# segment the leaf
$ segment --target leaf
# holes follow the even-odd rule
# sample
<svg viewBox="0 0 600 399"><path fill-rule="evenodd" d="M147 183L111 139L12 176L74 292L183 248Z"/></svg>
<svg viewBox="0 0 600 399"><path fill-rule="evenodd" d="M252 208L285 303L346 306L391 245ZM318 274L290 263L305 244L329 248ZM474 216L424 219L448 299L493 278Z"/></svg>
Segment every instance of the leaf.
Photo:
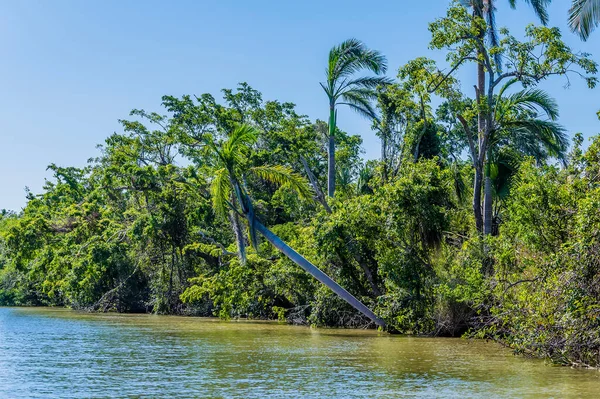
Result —
<svg viewBox="0 0 600 399"><path fill-rule="evenodd" d="M288 187L296 192L304 199L312 199L312 194L308 184L305 178L291 170L290 168L279 165L269 165L265 166L260 166L251 168L250 171L260 178L281 186Z"/></svg>

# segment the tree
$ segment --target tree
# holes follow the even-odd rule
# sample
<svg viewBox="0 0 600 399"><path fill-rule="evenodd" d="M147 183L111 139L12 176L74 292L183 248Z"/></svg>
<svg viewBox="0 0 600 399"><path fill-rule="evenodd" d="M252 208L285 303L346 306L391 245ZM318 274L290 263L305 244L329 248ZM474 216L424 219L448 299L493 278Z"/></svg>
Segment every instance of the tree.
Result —
<svg viewBox="0 0 600 399"><path fill-rule="evenodd" d="M470 153L475 171L473 205L477 229L486 234L491 233L492 219L492 205L490 196L484 197L483 205L484 211L482 216L481 207L481 194L487 155L494 126L494 104L497 98L496 93L506 81L516 79L524 86L531 86L554 75L578 74L584 78L590 87L594 87L596 83L597 64L590 59L588 54L574 52L562 41L560 31L556 28L528 26L525 33L526 41L521 43L504 29L499 32L502 36L497 46L491 46L485 40L484 34L488 29L486 22L481 16L470 15L464 7L454 5L448 11L447 16L429 24L432 35L431 47L436 48L445 48L449 50L448 58L453 71L468 62L475 62L483 76L475 87L475 101L471 110L477 114L478 124L476 133L470 131L467 125L465 115L457 115L465 127ZM500 55L504 65L495 63L495 55Z"/></svg>
<svg viewBox="0 0 600 399"><path fill-rule="evenodd" d="M587 40L592 31L600 24L600 0L573 0L572 5L569 11L569 23L571 30L579 35L582 40Z"/></svg>
<svg viewBox="0 0 600 399"><path fill-rule="evenodd" d="M402 97L405 93L398 94L400 87L394 83L381 89L378 93L378 102L377 106L380 111L380 117L374 120L372 128L381 141L381 175L383 183L387 183L396 173L398 164L404 149L403 138L407 120L405 113L400 110L397 103L397 98Z"/></svg>
<svg viewBox="0 0 600 399"><path fill-rule="evenodd" d="M512 94L504 95L508 89L515 81L513 80L504 86L499 93L495 102L494 117L494 128L491 138L492 150L501 146L510 146L524 155L533 157L539 163L552 157L565 162L568 140L564 128L556 122L559 116L558 106L555 100L542 90L538 89L529 89L521 90Z"/></svg>
<svg viewBox="0 0 600 399"><path fill-rule="evenodd" d="M526 157L532 157L540 164L553 157L565 163L568 140L563 127L556 122L559 116L558 106L553 98L543 91L538 89L528 89L505 95L506 91L515 82L514 80L507 83L500 91L495 102L493 125L493 130L490 136L490 146L487 157L487 164L484 172L485 176L484 198L488 199L493 207L494 199L502 200L507 197L510 187L510 180L517 171L516 165L520 164ZM485 217L492 221L491 226L493 232L497 233L497 228L498 209Z"/></svg>
<svg viewBox="0 0 600 399"><path fill-rule="evenodd" d="M368 49L362 42L356 39L349 39L330 49L326 74L326 83L320 83L328 97L329 105L328 159L328 197L334 197L336 172L335 163L335 132L337 120L336 105L346 105L360 114L368 118L375 118L375 112L370 102L377 98L377 86L385 85L391 82L385 77L381 76L353 77L357 72L364 69L370 70L377 75L383 75L387 69L387 62L385 57L377 51Z"/></svg>
<svg viewBox="0 0 600 399"><path fill-rule="evenodd" d="M404 66L399 69L398 77L401 79L401 85L405 93L404 103L409 104L408 109L418 109L418 116L413 120L413 124L418 123L422 125L412 137L411 148L414 163L418 160L420 153L421 142L427 133L431 128L429 120L433 118L430 109L431 95L434 94L449 101L458 101L461 95L456 88L457 81L449 74L445 74L437 68L435 61L422 57L410 61Z"/></svg>
<svg viewBox="0 0 600 399"><path fill-rule="evenodd" d="M261 233L268 241L291 260L326 286L359 311L367 316L379 326L385 327L385 323L363 304L324 273L291 248L258 220L248 188L247 179L252 175L279 185L285 185L296 191L300 195L307 198L311 196L307 182L288 168L283 166L266 166L248 167L246 160L252 145L256 142L258 134L255 129L247 125L240 125L233 129L228 138L222 142L215 142L209 134L205 136L206 147L208 151L207 155L212 155L214 162L214 178L212 182L211 189L215 211L223 216L229 211L230 219L237 238L238 251L241 261L245 260L245 243L239 217L243 216L247 219L250 241L251 245L257 250L258 242L257 232Z"/></svg>
<svg viewBox="0 0 600 399"><path fill-rule="evenodd" d="M481 134L485 129L486 117L482 101L486 92L486 67L484 63L476 60L481 60L486 57L492 59L500 71L502 68L502 61L500 53L496 52L491 54L486 54L486 44L491 48L498 47L499 43L499 38L495 20L496 6L496 0L463 0L462 4L468 6L472 9L473 23L471 27L473 29L472 33L479 43L476 48L473 60L476 61L477 69L477 73L476 96L478 104L478 130ZM476 174L474 192L474 200L473 205L477 228L481 231L484 229L484 218L481 212L481 185L482 173L480 168L475 167ZM525 0L531 5L543 24L546 24L548 19L546 8L550 0ZM509 4L512 8L516 8L516 0L509 0ZM488 36L488 42L484 39Z"/></svg>
<svg viewBox="0 0 600 399"><path fill-rule="evenodd" d="M489 45L493 47L498 46L499 42L499 34L497 28L495 15L497 10L496 6L497 0L462 0L463 4L471 7L474 15L485 19L488 28L487 31L482 33L482 38L487 34ZM524 1L530 5L542 24L546 25L548 21L547 7L551 0L526 0ZM485 74L480 68L478 71L478 81L479 83L481 78L485 79ZM516 9L516 0L509 0L509 5L512 9ZM501 63L500 55L496 55L495 60L497 64Z"/></svg>

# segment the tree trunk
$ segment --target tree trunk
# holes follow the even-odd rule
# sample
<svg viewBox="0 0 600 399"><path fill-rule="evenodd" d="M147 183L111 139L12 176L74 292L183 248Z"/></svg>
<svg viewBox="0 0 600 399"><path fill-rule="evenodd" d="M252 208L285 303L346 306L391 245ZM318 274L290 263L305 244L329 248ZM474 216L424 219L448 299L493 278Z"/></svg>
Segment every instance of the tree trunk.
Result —
<svg viewBox="0 0 600 399"><path fill-rule="evenodd" d="M386 126L382 131L381 146L382 171L382 179L384 184L387 183L388 176L387 175L388 164L387 155L387 136L388 134Z"/></svg>
<svg viewBox="0 0 600 399"><path fill-rule="evenodd" d="M413 154L413 161L414 163L418 162L419 157L420 153L419 152L420 144L425 133L424 130L426 129L424 128L417 138Z"/></svg>
<svg viewBox="0 0 600 399"><path fill-rule="evenodd" d="M482 147L484 141L483 136L485 133L485 115L481 98L482 93L485 93L485 72L483 64L478 63L477 68L478 77L477 98L479 110L478 113L478 130L479 154L485 153L486 149ZM475 197L477 197L477 210L475 214L478 232L482 232L484 227L484 222L481 209L482 203L481 198L482 192L482 184L484 179L483 172L483 163L480 155L479 157L476 175L475 190ZM475 207L475 198L473 206Z"/></svg>
<svg viewBox="0 0 600 399"><path fill-rule="evenodd" d="M335 164L335 133L336 123L335 106L331 104L330 109L329 127L328 148L328 196L334 198L335 186L336 173Z"/></svg>
<svg viewBox="0 0 600 399"><path fill-rule="evenodd" d="M427 127L428 129L427 119L425 111L425 106L423 98L421 97L420 101L422 118L423 118L423 128L416 141L413 156L413 160L415 164L418 160L419 156L419 150L422 139L426 133Z"/></svg>
<svg viewBox="0 0 600 399"><path fill-rule="evenodd" d="M274 246L291 260L312 276L325 285L357 310L369 318L378 326L385 328L386 326L385 322L379 318L368 308L351 294L339 285L323 272L291 248L276 235L258 221L255 221L256 229Z"/></svg>
<svg viewBox="0 0 600 399"><path fill-rule="evenodd" d="M484 234L488 235L492 234L493 218L493 214L492 203L493 199L492 186L492 182L488 173L485 177L484 190L484 197L483 201L484 215Z"/></svg>
<svg viewBox="0 0 600 399"><path fill-rule="evenodd" d="M229 215L230 221L233 228L236 239L237 246L238 252L238 256L241 262L245 264L246 254L245 248L244 237L242 227L239 218L238 214L230 210Z"/></svg>
<svg viewBox="0 0 600 399"><path fill-rule="evenodd" d="M362 261L362 259L359 255L355 257L355 258L365 274L365 276L371 287L372 292L375 297L378 297L382 295L382 293L377 284L373 275L373 273L370 268L366 263Z"/></svg>
<svg viewBox="0 0 600 399"><path fill-rule="evenodd" d="M486 116L482 102L482 97L486 92L485 87L486 83L485 70L483 63L481 61L477 63L477 75L476 98L478 106L478 152L479 150L478 158L473 162L476 162L476 170L474 186L473 208L476 221L477 231L483 232L484 223L481 208L482 204L481 200L483 177L483 167L484 161L482 155L486 153L487 149L482 147L487 142L484 138L486 131ZM479 0L473 3L474 13L475 16L483 18L483 1ZM479 38L482 42L485 38L485 31L480 31ZM479 48L477 51L478 59L484 56Z"/></svg>
<svg viewBox="0 0 600 399"><path fill-rule="evenodd" d="M325 209L328 214L331 214L332 212L320 187L318 181L309 166L304 156L300 155L299 158L303 166L315 193L317 201L321 203Z"/></svg>
<svg viewBox="0 0 600 399"><path fill-rule="evenodd" d="M475 171L473 201L472 205L476 224L476 227L479 232L483 232L483 220L481 206L481 196L483 175L482 173L481 166L476 166Z"/></svg>

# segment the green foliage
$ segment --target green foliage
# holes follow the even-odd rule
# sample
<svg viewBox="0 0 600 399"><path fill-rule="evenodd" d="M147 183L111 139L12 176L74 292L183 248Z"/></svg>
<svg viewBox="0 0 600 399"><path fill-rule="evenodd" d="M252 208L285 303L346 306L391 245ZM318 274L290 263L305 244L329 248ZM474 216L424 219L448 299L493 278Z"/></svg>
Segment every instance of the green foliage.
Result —
<svg viewBox="0 0 600 399"><path fill-rule="evenodd" d="M370 102L376 95L375 89L379 86L385 85L390 82L385 76L362 77L353 77L359 70L368 70L377 75L383 75L387 69L387 60L381 53L367 48L365 44L356 39L349 39L330 49L326 74L326 83L321 83L322 88L327 94L331 108L334 109L336 104L342 104L369 118L373 118L375 113Z"/></svg>
<svg viewBox="0 0 600 399"><path fill-rule="evenodd" d="M217 273L209 276L200 276L190 279L191 286L186 289L181 296L183 302L201 306L208 300L213 305L213 314L225 319L234 318L272 318L274 314L273 307L276 303L274 294L268 285L264 284L264 276L271 263L267 261L254 255L248 257L247 263L243 264L236 258L232 259L228 265Z"/></svg>
<svg viewBox="0 0 600 399"><path fill-rule="evenodd" d="M560 170L554 167L537 168L532 160L520 166L507 203L507 209L499 236L489 240L486 253L479 255L480 265L493 264L494 273L487 278L487 291L482 289L474 292L487 292L486 296L469 295L479 312L475 335L497 339L512 347L518 352L544 357L555 363L580 366L597 366L599 362L600 336L598 336L600 299L598 288L600 265L598 261L598 207L600 203L600 193L594 181L595 176L581 172L597 165L596 154L599 142L596 138L578 166ZM465 282L465 287L481 285Z"/></svg>
<svg viewBox="0 0 600 399"><path fill-rule="evenodd" d="M420 162L406 167L396 181L369 194L360 195L335 207L331 215L322 214L315 220L313 234L306 237L304 245L299 248L316 248L315 263L326 266L327 273L367 304L376 300L378 310L390 325L399 330L420 333L431 331L433 324L432 312L434 279L431 258L441 239L440 233L449 224L446 210L452 203L450 175L433 160ZM310 322L320 325L358 323L346 307L332 306L338 300L322 291L316 298L315 309Z"/></svg>
<svg viewBox="0 0 600 399"><path fill-rule="evenodd" d="M27 206L18 214L0 210L0 305L56 305L96 311L146 312L269 319L321 326L365 327L372 323L257 235L263 225L384 319L389 327L404 333L478 336L499 340L520 352L547 358L559 364L600 366L600 138L595 136L585 152L582 134L576 134L569 154L567 130L558 123L559 109L552 96L534 86L552 75L580 74L593 88L597 66L588 54L576 54L564 43L557 28L527 26L523 41L495 28L493 1L485 11L479 2L453 2L446 15L430 24L432 49L445 49L450 68L444 71L432 60L420 56L399 69L396 84L382 76L388 66L384 57L353 38L331 49L323 88L330 99L329 124L298 114L293 103L263 100L262 94L245 83L222 91L222 102L210 94L162 98L165 114L136 110L100 148L100 156L83 168L49 165L52 175L39 194L28 193ZM336 128L335 106L345 104L369 117L382 146L380 160L363 160L362 138ZM454 73L467 63L477 63L485 83L472 99L462 92ZM483 178L489 179L484 194L493 206L494 232L483 237L476 210L481 208L479 188ZM546 1L529 1L544 23ZM335 199L330 183L326 199L322 187L337 179ZM365 68L377 76L356 77Z"/></svg>
<svg viewBox="0 0 600 399"><path fill-rule="evenodd" d="M472 14L457 1L447 11L447 16L438 19L428 26L432 36L430 47L434 49L449 49L447 59L453 67L457 67L468 61L474 61L483 65L490 76L490 87L497 86L504 78L515 77L526 86L536 83L552 75L564 75L577 70L591 88L598 82L596 77L597 65L587 53L576 53L563 42L559 28L541 27L530 25L525 28L525 41L521 41L510 35L507 29L500 29L501 37L494 43L485 43L485 34L490 28L484 18L476 13ZM495 63L499 59L503 60L504 65ZM501 59L495 56L501 54Z"/></svg>

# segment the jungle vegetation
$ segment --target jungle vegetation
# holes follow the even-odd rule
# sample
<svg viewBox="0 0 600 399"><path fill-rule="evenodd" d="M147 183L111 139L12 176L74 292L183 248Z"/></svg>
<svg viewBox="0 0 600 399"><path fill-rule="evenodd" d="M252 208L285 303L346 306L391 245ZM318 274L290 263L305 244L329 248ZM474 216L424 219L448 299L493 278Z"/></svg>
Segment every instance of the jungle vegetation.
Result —
<svg viewBox="0 0 600 399"><path fill-rule="evenodd" d="M558 123L559 110L553 96L537 87L546 79L584 79L591 89L596 85L597 64L589 54L578 53L565 44L558 28L547 27L546 1L529 1L541 21L515 36L495 26L495 7L529 5L512 2L474 0L451 3L446 14L430 23L431 47L445 54L449 63L442 68L423 56L397 68L397 79L386 78L386 56L353 38L331 47L322 84L329 102L328 121L314 120L297 112L294 103L268 99L246 82L222 91L222 99L209 94L161 97L163 108L155 112L134 109L118 133L110 135L100 147L100 155L81 168L49 165L52 175L40 193L27 192L27 204L21 212L0 212L0 305L50 305L97 311L142 312L236 318L278 319L299 324L352 327L374 326L372 321L300 267L298 257L317 267L375 313L389 328L404 333L491 338L524 353L567 365L600 366L600 136L585 142L583 136ZM369 119L382 146L380 159L362 160L362 139L338 129L336 108L347 105ZM598 1L573 1L571 19L573 30L586 39L598 22ZM474 71L475 88L460 84L455 73L464 68Z"/></svg>

